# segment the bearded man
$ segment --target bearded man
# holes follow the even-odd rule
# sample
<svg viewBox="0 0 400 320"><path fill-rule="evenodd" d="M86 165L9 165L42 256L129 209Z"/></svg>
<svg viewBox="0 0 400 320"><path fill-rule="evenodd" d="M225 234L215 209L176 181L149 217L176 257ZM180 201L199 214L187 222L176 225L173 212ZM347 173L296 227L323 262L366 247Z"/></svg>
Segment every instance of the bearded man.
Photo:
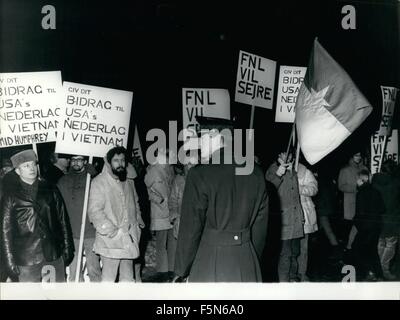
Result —
<svg viewBox="0 0 400 320"><path fill-rule="evenodd" d="M88 215L96 230L96 236L93 250L100 255L102 263L102 282L115 282L119 271L119 281L133 281L134 276L133 271L133 260L139 256L139 243L141 230L144 226L139 206L138 199L133 179L127 179L127 175L126 148L118 146L111 149L107 153L102 173L93 179L89 196Z"/></svg>

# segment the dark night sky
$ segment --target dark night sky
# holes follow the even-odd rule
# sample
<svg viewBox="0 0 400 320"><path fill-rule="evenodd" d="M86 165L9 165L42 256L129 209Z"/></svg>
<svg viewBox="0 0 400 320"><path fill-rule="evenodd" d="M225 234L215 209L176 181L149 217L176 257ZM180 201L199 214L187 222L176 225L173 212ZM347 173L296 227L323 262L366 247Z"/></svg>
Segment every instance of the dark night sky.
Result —
<svg viewBox="0 0 400 320"><path fill-rule="evenodd" d="M181 87L212 87L229 89L231 97L231 114L239 120L239 127L247 128L250 117L250 106L233 102L239 49L277 61L277 71L280 65L293 65L306 66L313 39L317 36L320 42L335 59L342 65L374 107L374 111L363 125L340 147L320 163L338 168L355 148L369 145L369 134L378 128L382 102L380 85L400 87L399 20L399 1L281 1L256 3L251 1L175 1L170 0L112 1L70 1L0 0L1 11L0 40L0 72L20 72L48 70L62 70L63 80L132 91L134 95L131 130L137 122L142 143L142 148L146 149L145 136L147 130L157 127L167 129L169 120L182 120ZM284 149L290 132L290 125L274 123L275 111L257 108L255 114L256 151L268 165L280 150ZM43 30L41 26L41 7L47 4L53 4L57 11L57 30ZM350 3L356 7L357 30L343 30L341 26L341 7ZM398 105L393 126L399 129L400 109Z"/></svg>

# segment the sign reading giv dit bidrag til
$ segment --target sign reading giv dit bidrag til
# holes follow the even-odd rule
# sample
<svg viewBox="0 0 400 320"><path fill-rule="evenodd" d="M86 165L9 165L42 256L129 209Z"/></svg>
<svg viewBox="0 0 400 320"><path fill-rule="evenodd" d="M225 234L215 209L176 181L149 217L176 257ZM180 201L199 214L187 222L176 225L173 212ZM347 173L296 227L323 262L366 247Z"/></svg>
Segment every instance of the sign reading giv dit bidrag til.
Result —
<svg viewBox="0 0 400 320"><path fill-rule="evenodd" d="M104 157L109 149L115 146L127 146L131 110L133 94L132 92L88 85L68 82L63 82L63 101L61 113L59 131L57 135L56 152L59 153L72 154L97 157Z"/></svg>

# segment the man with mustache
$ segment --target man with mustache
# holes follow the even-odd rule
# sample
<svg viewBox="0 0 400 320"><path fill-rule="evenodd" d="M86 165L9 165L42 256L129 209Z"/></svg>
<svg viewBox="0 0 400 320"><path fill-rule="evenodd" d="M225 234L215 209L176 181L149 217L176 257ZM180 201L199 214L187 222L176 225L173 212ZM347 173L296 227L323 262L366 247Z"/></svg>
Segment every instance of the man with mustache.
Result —
<svg viewBox="0 0 400 320"><path fill-rule="evenodd" d="M67 209L71 224L76 251L78 251L81 230L82 218L85 197L86 179L88 172L93 178L97 173L92 165L88 164L86 159L80 155L73 155L70 160L70 167L69 172L60 178L57 184L57 186L63 197ZM100 259L93 251L93 246L95 238L95 229L88 219L86 220L83 244L86 260L86 265L90 281L95 282L99 282L101 279L101 274ZM75 278L77 266L78 255L75 256L70 266L69 281L73 282ZM80 281L83 281L83 272L80 273Z"/></svg>
<svg viewBox="0 0 400 320"><path fill-rule="evenodd" d="M65 266L69 265L73 258L74 252L74 246L70 224L63 200L57 188L38 178L37 157L33 150L24 150L12 156L11 161L17 175L16 182L12 192L8 191L3 197L0 210L1 214L1 223L2 249L5 255L5 263L11 277L16 276L19 282L41 282L46 275L51 281L65 282Z"/></svg>
<svg viewBox="0 0 400 320"><path fill-rule="evenodd" d="M103 267L102 270L102 282L115 282L119 270L119 281L133 281L133 260L139 256L139 243L141 230L144 226L139 206L138 199L133 179L127 179L126 148L119 146L111 149L107 153L102 173L93 179L89 197L88 212L89 218L96 230L96 237L93 249L96 253L100 255Z"/></svg>

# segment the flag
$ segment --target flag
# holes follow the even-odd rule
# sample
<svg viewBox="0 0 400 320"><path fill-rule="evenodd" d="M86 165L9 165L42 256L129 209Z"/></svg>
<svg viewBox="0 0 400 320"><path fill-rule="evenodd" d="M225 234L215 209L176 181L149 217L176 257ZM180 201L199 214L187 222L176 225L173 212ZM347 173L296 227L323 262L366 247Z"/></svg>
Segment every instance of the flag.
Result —
<svg viewBox="0 0 400 320"><path fill-rule="evenodd" d="M316 163L340 145L368 116L372 112L372 107L345 71L328 53L315 39L304 81L301 87L297 98L295 110L296 110L295 121L299 143L302 151L307 161L312 165Z"/></svg>

